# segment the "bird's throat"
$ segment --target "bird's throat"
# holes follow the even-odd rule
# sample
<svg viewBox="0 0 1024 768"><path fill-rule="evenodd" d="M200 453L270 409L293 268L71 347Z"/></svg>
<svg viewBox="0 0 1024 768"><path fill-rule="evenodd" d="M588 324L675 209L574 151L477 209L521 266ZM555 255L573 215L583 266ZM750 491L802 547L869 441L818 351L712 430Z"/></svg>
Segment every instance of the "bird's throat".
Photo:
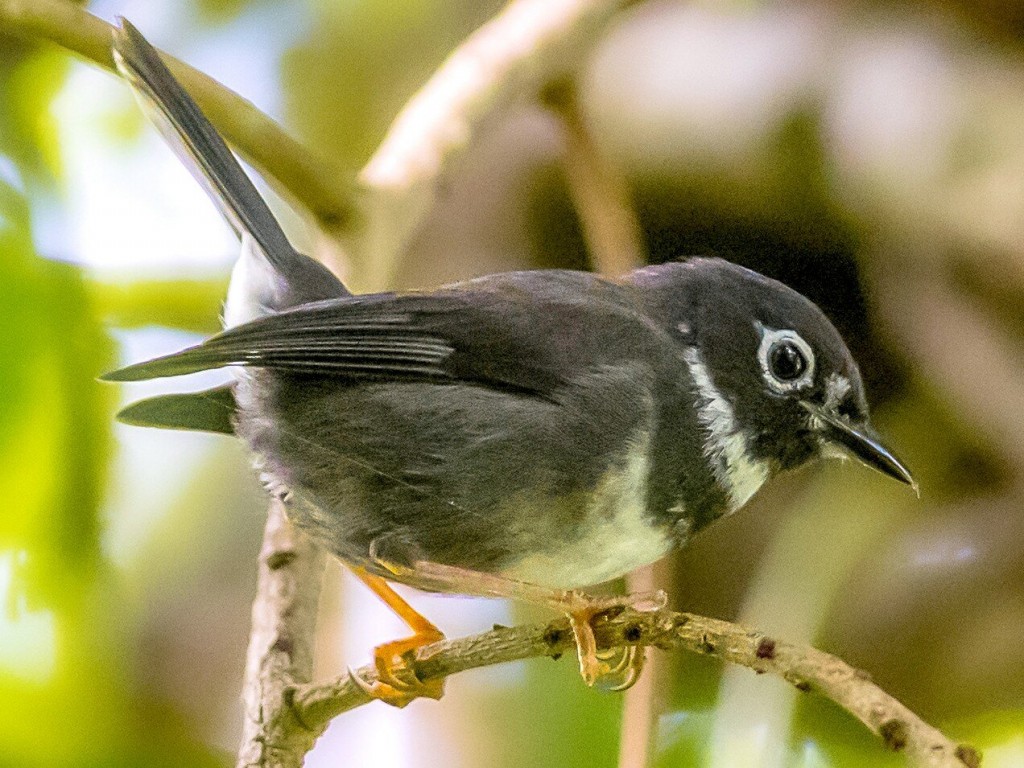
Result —
<svg viewBox="0 0 1024 768"><path fill-rule="evenodd" d="M754 457L750 449L750 441L737 422L733 406L716 386L709 370L698 348L689 346L683 354L692 379L698 419L703 430L703 453L711 468L717 482L729 499L728 512L734 512L745 504L757 491L769 477L770 467L768 463Z"/></svg>

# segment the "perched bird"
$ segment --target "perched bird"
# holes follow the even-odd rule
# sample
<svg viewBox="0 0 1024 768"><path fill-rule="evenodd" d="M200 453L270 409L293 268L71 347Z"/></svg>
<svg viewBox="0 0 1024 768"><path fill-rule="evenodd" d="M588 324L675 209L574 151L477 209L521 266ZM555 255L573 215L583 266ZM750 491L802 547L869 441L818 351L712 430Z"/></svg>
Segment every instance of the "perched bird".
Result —
<svg viewBox="0 0 1024 768"><path fill-rule="evenodd" d="M912 475L872 432L859 369L835 328L810 301L780 283L716 258L645 267L616 280L561 269L492 275L426 292L351 295L329 271L293 247L229 149L138 31L123 20L114 37L115 62L243 240L242 254L233 272L224 314L227 330L189 349L112 372L107 380L131 381L230 366L234 383L209 392L151 399L128 407L120 416L130 423L236 433L249 446L267 487L285 502L290 518L346 564L409 624L415 635L375 649L379 680L360 683L376 697L400 706L419 695L440 696L440 687L402 677L401 655L443 636L390 589L385 579L445 592L515 597L555 607L571 617L584 679L618 689L633 683L643 657L628 649L611 662L596 650L590 620L611 606L658 607L663 594L591 597L579 588L614 579L683 545L697 530L743 506L770 477L825 455L847 454L911 486Z"/></svg>

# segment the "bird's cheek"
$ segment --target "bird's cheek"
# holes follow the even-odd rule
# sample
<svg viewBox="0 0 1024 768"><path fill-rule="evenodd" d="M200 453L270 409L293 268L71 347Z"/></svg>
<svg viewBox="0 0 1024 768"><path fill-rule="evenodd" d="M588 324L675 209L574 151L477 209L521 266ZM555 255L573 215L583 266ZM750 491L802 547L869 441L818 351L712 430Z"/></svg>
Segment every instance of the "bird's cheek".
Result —
<svg viewBox="0 0 1024 768"><path fill-rule="evenodd" d="M786 470L793 469L819 456L821 447L818 434L805 427L802 422L787 420L784 428L776 431L770 447L766 446L767 452L777 463L780 470Z"/></svg>
<svg viewBox="0 0 1024 768"><path fill-rule="evenodd" d="M814 436L809 433L801 433L798 438L791 441L786 452L786 457L783 466L784 469L795 468L811 460L820 455L820 443Z"/></svg>

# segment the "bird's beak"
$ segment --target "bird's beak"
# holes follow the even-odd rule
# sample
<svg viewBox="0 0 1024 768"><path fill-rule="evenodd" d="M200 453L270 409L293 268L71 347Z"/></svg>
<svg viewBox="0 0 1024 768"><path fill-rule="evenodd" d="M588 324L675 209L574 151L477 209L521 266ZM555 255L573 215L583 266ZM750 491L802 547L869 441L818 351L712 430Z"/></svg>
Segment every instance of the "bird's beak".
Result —
<svg viewBox="0 0 1024 768"><path fill-rule="evenodd" d="M803 406L819 421L822 435L826 440L841 447L865 464L899 481L909 485L917 494L918 486L909 470L890 450L883 446L868 425L858 426L852 425L836 414L830 412L818 404L802 402Z"/></svg>

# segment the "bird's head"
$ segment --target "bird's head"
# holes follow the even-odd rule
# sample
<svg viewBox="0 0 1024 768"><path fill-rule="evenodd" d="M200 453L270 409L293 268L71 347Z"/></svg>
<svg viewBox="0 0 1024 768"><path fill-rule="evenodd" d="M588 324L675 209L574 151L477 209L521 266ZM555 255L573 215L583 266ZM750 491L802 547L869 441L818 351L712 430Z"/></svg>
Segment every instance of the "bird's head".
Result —
<svg viewBox="0 0 1024 768"><path fill-rule="evenodd" d="M679 307L674 333L680 336L705 425L713 434L718 419L721 439L729 440L730 419L733 436L742 435L743 448L755 459L779 470L796 467L815 457L852 456L887 475L917 488L910 471L880 440L871 425L863 383L857 365L836 328L812 302L780 282L719 259L694 259L678 266L686 287L686 307Z"/></svg>

